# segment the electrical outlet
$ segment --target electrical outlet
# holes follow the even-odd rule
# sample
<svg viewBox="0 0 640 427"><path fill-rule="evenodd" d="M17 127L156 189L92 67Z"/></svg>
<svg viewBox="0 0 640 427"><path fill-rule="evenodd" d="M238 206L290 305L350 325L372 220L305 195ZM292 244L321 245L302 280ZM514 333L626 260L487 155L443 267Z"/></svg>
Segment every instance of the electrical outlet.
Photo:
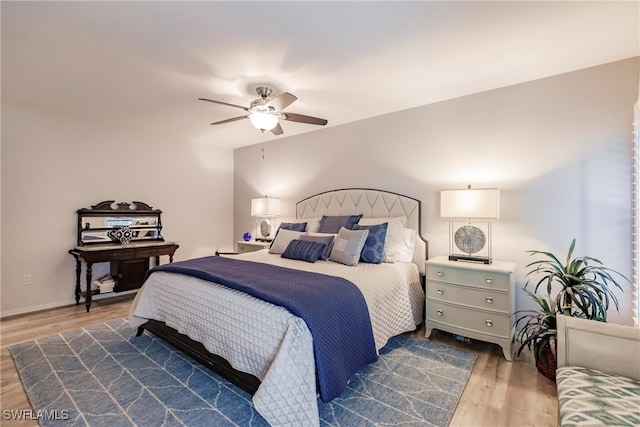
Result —
<svg viewBox="0 0 640 427"><path fill-rule="evenodd" d="M22 282L23 286L28 286L32 285L32 276L29 274L23 274L22 278Z"/></svg>

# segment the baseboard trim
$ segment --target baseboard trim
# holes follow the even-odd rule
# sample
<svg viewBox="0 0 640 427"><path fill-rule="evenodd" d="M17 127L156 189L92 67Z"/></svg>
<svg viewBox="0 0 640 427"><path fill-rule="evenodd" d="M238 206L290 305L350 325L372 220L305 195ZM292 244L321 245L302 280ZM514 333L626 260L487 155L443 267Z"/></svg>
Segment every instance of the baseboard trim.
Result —
<svg viewBox="0 0 640 427"><path fill-rule="evenodd" d="M33 314L72 306L76 306L74 298L66 302L57 302L19 309L6 311L0 313L0 321L6 319L23 315ZM135 289L133 290L121 292L117 294L100 296L95 294L92 298L92 304L101 301L111 300L118 301L123 298L135 295L139 289ZM81 300L80 305L84 306L84 302Z"/></svg>

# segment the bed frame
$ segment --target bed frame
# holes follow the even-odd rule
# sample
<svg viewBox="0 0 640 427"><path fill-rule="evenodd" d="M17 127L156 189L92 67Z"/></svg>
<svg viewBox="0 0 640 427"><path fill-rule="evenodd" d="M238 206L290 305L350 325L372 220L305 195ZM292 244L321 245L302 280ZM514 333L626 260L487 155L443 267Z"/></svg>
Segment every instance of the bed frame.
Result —
<svg viewBox="0 0 640 427"><path fill-rule="evenodd" d="M405 226L416 230L417 236L414 252L413 261L418 267L422 277L425 273L425 261L428 255L428 243L422 236L420 224L421 220L421 202L417 199L391 192L380 190L361 188L349 188L329 191L317 194L301 201L296 204L296 219L316 218L325 215L350 215L363 213L363 217L405 217L407 221ZM254 394L260 384L260 380L253 375L234 369L226 359L211 353L200 343L168 326L164 322L150 320L138 328L136 336L140 336L146 330L152 333L198 361L213 371L249 393Z"/></svg>

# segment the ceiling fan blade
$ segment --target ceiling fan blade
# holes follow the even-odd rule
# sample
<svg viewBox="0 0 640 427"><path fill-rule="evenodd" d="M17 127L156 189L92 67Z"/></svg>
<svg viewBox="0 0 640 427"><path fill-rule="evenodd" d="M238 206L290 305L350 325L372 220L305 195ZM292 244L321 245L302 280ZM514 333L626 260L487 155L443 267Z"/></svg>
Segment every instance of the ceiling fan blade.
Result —
<svg viewBox="0 0 640 427"><path fill-rule="evenodd" d="M265 104L268 106L273 107L276 111L280 111L287 107L297 100L297 97L287 92L281 94L270 100Z"/></svg>
<svg viewBox="0 0 640 427"><path fill-rule="evenodd" d="M279 123L271 130L272 134L277 135L279 135L283 134L283 130L280 124Z"/></svg>
<svg viewBox="0 0 640 427"><path fill-rule="evenodd" d="M199 100L206 101L219 104L242 109L245 111L248 111L248 108L241 106L224 102L220 101L203 98L198 98Z"/></svg>
<svg viewBox="0 0 640 427"><path fill-rule="evenodd" d="M325 125L329 122L325 119L304 115L294 113L290 113L286 112L287 113L282 113L281 117L286 120L291 121L310 124L321 125Z"/></svg>
<svg viewBox="0 0 640 427"><path fill-rule="evenodd" d="M216 125L228 123L248 118L250 116L238 116L240 117L236 117L220 121L211 123L211 125Z"/></svg>

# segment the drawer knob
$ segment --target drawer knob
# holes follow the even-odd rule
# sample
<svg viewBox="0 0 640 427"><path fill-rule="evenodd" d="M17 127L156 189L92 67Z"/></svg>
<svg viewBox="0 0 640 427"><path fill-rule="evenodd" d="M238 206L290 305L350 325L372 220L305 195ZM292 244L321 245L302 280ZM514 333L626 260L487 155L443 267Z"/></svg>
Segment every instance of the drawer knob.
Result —
<svg viewBox="0 0 640 427"><path fill-rule="evenodd" d="M438 316L442 316L443 314L443 310L439 309L440 310L436 310L438 311L436 312Z"/></svg>
<svg viewBox="0 0 640 427"><path fill-rule="evenodd" d="M487 320L485 320L485 325L488 327L492 327L493 325L493 321L489 319Z"/></svg>
<svg viewBox="0 0 640 427"><path fill-rule="evenodd" d="M489 296L485 298L486 303L491 304L493 303L493 298Z"/></svg>
<svg viewBox="0 0 640 427"><path fill-rule="evenodd" d="M444 290L442 289L437 289L437 293L438 295L442 295L444 294Z"/></svg>
<svg viewBox="0 0 640 427"><path fill-rule="evenodd" d="M493 282L493 277L489 276L486 276L485 279L485 283L490 284L494 283Z"/></svg>
<svg viewBox="0 0 640 427"><path fill-rule="evenodd" d="M442 271L437 271L436 274L438 277L442 277L444 276L444 272Z"/></svg>

